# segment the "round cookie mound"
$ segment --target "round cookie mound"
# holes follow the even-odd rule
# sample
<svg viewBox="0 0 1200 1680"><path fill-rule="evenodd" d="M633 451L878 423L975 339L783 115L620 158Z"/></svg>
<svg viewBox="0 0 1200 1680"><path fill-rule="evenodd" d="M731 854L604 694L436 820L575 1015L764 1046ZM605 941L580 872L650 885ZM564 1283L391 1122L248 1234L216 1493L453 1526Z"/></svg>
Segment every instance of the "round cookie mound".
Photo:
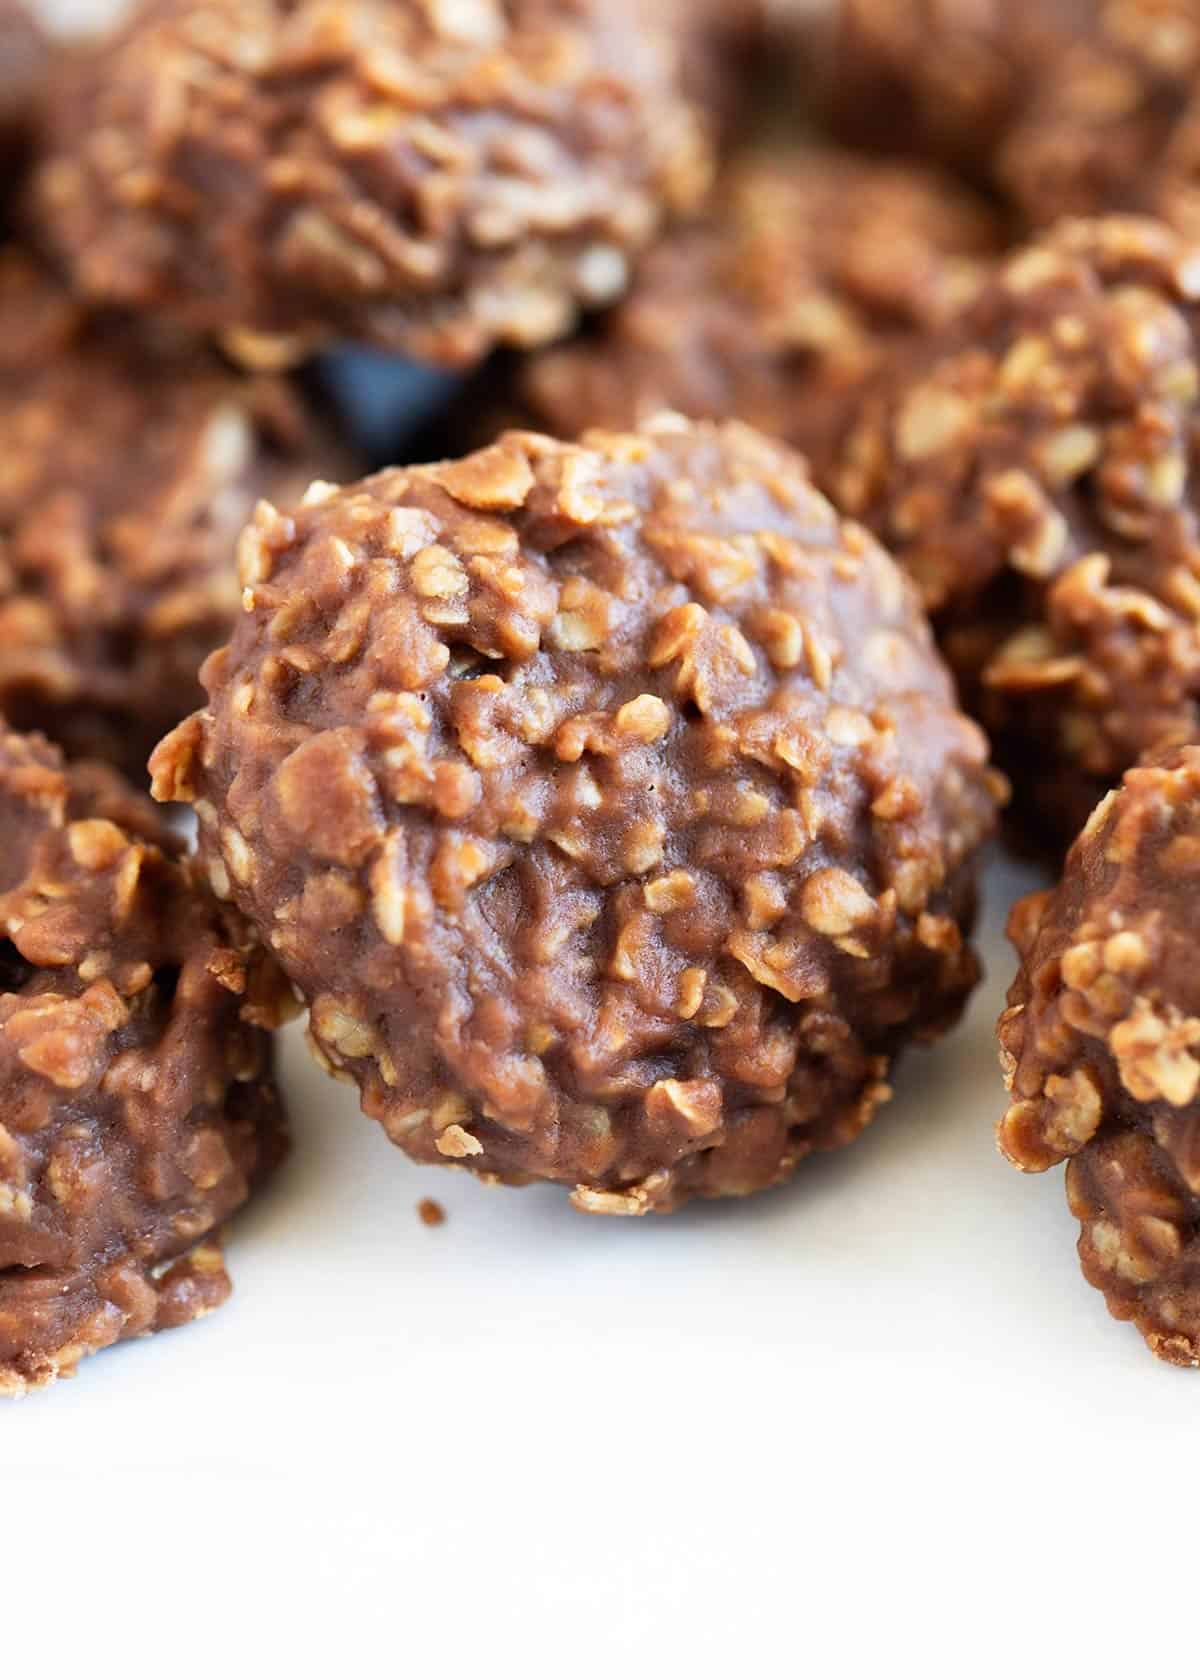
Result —
<svg viewBox="0 0 1200 1680"><path fill-rule="evenodd" d="M125 1338L186 1322L222 1303L230 1290L215 1233L283 1152L285 1123L270 1071L269 1027L281 1018L282 983L234 910L216 905L195 880L154 808L103 766L64 767L56 751L39 738L0 733L0 819L5 841L0 869L0 1338L0 1394L18 1394L73 1372L80 1358Z"/></svg>
<svg viewBox="0 0 1200 1680"><path fill-rule="evenodd" d="M629 259L652 238L664 214L689 208L708 190L709 154L704 122L680 91L681 45L674 29L648 21L632 0L348 0L143 0L123 29L64 76L52 104L54 151L40 174L40 210L81 288L102 300L164 311L205 329L224 331L230 351L257 365L299 358L314 342L343 337L369 340L439 362L470 363L499 342L531 347L565 334L581 308L613 302L627 284Z"/></svg>
<svg viewBox="0 0 1200 1680"><path fill-rule="evenodd" d="M243 380L202 351L151 338L128 322L83 311L24 257L10 252L0 259L0 709L14 727L43 729L73 754L103 757L141 777L151 747L201 697L196 675L205 656L227 636L237 611L238 585L229 550L259 496L297 498L312 479L336 471L347 455L320 436L291 387L270 378Z"/></svg>
<svg viewBox="0 0 1200 1680"><path fill-rule="evenodd" d="M899 147L943 160L982 179L992 177L997 150L1051 65L1059 63L1063 50L1087 33L1094 20L1100 0L837 0L820 26L825 48L817 58L825 73L816 93L827 101L834 130L849 140L892 153Z"/></svg>
<svg viewBox="0 0 1200 1680"><path fill-rule="evenodd" d="M672 32L679 44L682 81L686 93L706 112L719 140L734 140L751 115L769 42L767 29L769 0L658 0L653 9L652 24ZM647 21L643 16L638 25L645 29Z"/></svg>
<svg viewBox="0 0 1200 1680"><path fill-rule="evenodd" d="M698 1195L745 1193L780 1180L810 1151L852 1141L887 1095L888 1059L911 1038L933 1038L956 1017L977 973L963 933L971 917L976 850L993 825L995 788L980 731L960 714L910 587L864 530L841 523L795 456L739 425L691 427L671 416L639 434L589 433L579 446L518 432L461 461L388 472L342 490L318 487L292 515L263 510L241 542L246 607L231 644L206 665L210 707L181 726L154 755L156 795L194 801L213 884L244 907L306 1000L320 1056L359 1083L366 1108L416 1160L458 1162L487 1176L565 1181L585 1210L636 1214Z"/></svg>
<svg viewBox="0 0 1200 1680"><path fill-rule="evenodd" d="M999 248L1000 233L991 213L963 189L914 165L892 164L827 148L796 147L749 153L728 167L707 220L668 235L644 261L630 294L594 335L535 357L522 373L520 396L534 423L562 436L574 436L591 424L625 428L667 407L697 418L738 417L822 461L860 384L885 351L906 335L942 326L982 282L983 258Z"/></svg>
<svg viewBox="0 0 1200 1680"><path fill-rule="evenodd" d="M1010 259L962 318L883 379L848 434L831 480L835 500L871 526L918 582L969 704L980 714L1034 824L1065 849L1100 796L1143 754L1168 736L1188 736L1200 723L1200 548L1197 529L1198 481L1192 443L1200 408L1200 250L1154 222L1112 218L1066 225Z"/></svg>
<svg viewBox="0 0 1200 1680"><path fill-rule="evenodd" d="M25 149L32 109L38 96L48 54L48 44L29 7L20 0L0 0L0 168L4 173L0 180L0 208L17 171L19 160Z"/></svg>
<svg viewBox="0 0 1200 1680"><path fill-rule="evenodd" d="M1187 113L1196 109L1193 93L1200 71L1200 10L1194 0L1115 0L1092 8L1093 15L1035 80L1033 93L997 159L999 177L1031 223L1045 226L1066 215L1093 215L1115 210L1185 210L1183 154L1189 148Z"/></svg>
<svg viewBox="0 0 1200 1680"><path fill-rule="evenodd" d="M1006 1077L1014 1100L998 1131L1001 1149L1022 1170L1038 1172L1066 1159L1069 1204L1081 1223L1080 1255L1087 1279L1104 1293L1115 1317L1133 1320L1155 1353L1177 1364L1200 1365L1200 973L1195 962L1200 923L1200 747L1179 745L1151 758L1100 804L1071 853L1058 889L1034 895L1016 908L1009 928L1022 964L999 1029Z"/></svg>

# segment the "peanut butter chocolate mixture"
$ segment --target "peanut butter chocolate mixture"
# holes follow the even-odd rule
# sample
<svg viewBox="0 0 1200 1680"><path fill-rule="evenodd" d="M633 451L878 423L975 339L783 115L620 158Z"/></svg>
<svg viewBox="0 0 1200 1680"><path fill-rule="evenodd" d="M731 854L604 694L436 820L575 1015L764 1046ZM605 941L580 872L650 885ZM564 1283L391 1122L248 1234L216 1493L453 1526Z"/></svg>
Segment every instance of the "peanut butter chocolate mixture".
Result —
<svg viewBox="0 0 1200 1680"><path fill-rule="evenodd" d="M0 1149L0 1394L19 1394L72 1373L81 1358L124 1338L187 1322L223 1302L230 1288L217 1239L218 1228L281 1156L285 1124L270 1071L269 1026L277 1024L286 1000L281 980L231 907L218 907L195 878L152 806L103 766L65 766L43 739L2 733L0 742Z"/></svg>
<svg viewBox="0 0 1200 1680"><path fill-rule="evenodd" d="M973 196L932 172L814 146L752 151L728 166L706 219L668 235L644 262L629 296L593 335L535 357L519 375L517 398L535 424L571 437L592 425L627 427L667 407L697 418L738 417L806 452L822 464L864 378L899 339L943 324L976 290L1001 237L997 219Z"/></svg>
<svg viewBox="0 0 1200 1680"><path fill-rule="evenodd" d="M359 1085L366 1109L416 1161L457 1163L489 1178L560 1180L586 1211L636 1214L700 1195L744 1194L783 1179L806 1154L851 1142L887 1097L889 1061L906 1042L933 1039L956 1018L978 972L967 943L979 846L993 826L996 787L980 732L960 714L911 588L866 531L842 521L812 487L801 459L746 428L663 421L638 434L589 433L579 446L519 432L466 459L386 472L348 488L316 487L295 510L261 509L239 547L245 606L230 644L205 666L210 703L159 746L154 761L156 795L193 801L212 886L244 908L309 1004L318 1058Z"/></svg>
<svg viewBox="0 0 1200 1680"><path fill-rule="evenodd" d="M1200 554L1196 444L1200 399L1200 249L1154 222L1114 218L1065 225L1011 258L961 319L883 377L851 428L830 484L846 511L866 520L916 579L965 694L1013 775L1031 821L1057 846L1066 847L1097 800L1141 754L1164 738L1186 737L1200 726Z"/></svg>
<svg viewBox="0 0 1200 1680"><path fill-rule="evenodd" d="M89 314L19 252L0 255L0 710L16 727L43 729L73 754L103 756L141 777L151 746L201 697L196 674L205 656L227 635L237 611L238 587L230 553L235 537L260 495L298 496L312 479L338 470L351 457L321 433L290 386L273 379L243 380L202 351L167 335L154 338L127 320Z"/></svg>
<svg viewBox="0 0 1200 1680"><path fill-rule="evenodd" d="M1026 899L1013 913L1009 929L1022 963L999 1028L1004 1066L1013 1101L999 1129L1000 1147L1017 1167L1038 1173L1066 1159L1068 1197L1082 1228L1079 1248L1085 1276L1103 1292L1115 1317L1133 1320L1155 1353L1176 1364L1200 1366L1200 964L1200 747L1181 745L1132 770L1096 809L1069 857L1061 885Z"/></svg>
<svg viewBox="0 0 1200 1680"><path fill-rule="evenodd" d="M681 90L683 48L678 29L631 0L143 0L124 29L60 80L51 114L54 152L40 174L39 208L82 290L104 301L152 309L225 334L227 347L253 364L278 366L321 340L361 338L441 362L470 363L496 344L540 345L569 331L580 309L610 303L626 289L630 258L651 240L664 216L693 207L707 189L710 167L707 122Z"/></svg>

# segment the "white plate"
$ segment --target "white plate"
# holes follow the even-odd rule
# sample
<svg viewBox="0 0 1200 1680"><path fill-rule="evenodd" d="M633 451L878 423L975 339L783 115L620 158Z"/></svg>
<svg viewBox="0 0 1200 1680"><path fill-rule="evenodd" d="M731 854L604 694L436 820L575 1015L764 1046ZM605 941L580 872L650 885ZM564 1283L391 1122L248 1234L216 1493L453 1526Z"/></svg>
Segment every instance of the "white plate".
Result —
<svg viewBox="0 0 1200 1680"><path fill-rule="evenodd" d="M586 1220L556 1191L489 1192L463 1175L412 1169L288 1035L284 1072L297 1135L291 1164L233 1232L234 1300L204 1323L86 1361L77 1380L0 1411L0 1680L26 1675L243 1676L647 1675L1016 1677L1193 1674L1200 1377L1159 1366L1079 1276L1060 1174L1025 1181L995 1155L991 1130L1004 1101L991 1032L1014 964L1000 931L1007 902L1033 878L998 862L982 942L991 975L958 1034L903 1064L896 1101L855 1149L804 1167L793 1186L746 1204L702 1207L644 1222ZM72 22L118 0L48 0ZM428 1230L415 1212L426 1194L445 1205L448 1224Z"/></svg>
<svg viewBox="0 0 1200 1680"><path fill-rule="evenodd" d="M0 1584L30 1635L61 1614L60 1652L98 1625L114 1658L131 1623L173 1651L164 1673L199 1672L236 1648L305 1674L360 1661L396 1674L551 1673L632 1671L884 1673L918 1649L924 1674L977 1676L1037 1656L1036 1672L1112 1672L1127 1643L1155 1671L1178 1639L1183 1672L1194 1672L1192 1554L1200 1377L1160 1367L1079 1276L1060 1175L1023 1180L995 1155L991 1128L1003 1101L991 1031L1013 963L999 932L1006 902L1033 878L996 863L983 942L991 973L962 1031L903 1064L896 1100L856 1148L804 1167L790 1189L644 1222L589 1220L552 1190L489 1191L463 1174L411 1168L289 1034L284 1067L298 1137L294 1156L270 1193L234 1228L232 1304L198 1325L86 1361L78 1378L0 1413L0 1479L7 1524ZM447 1224L426 1229L415 1210L425 1194L445 1205Z"/></svg>

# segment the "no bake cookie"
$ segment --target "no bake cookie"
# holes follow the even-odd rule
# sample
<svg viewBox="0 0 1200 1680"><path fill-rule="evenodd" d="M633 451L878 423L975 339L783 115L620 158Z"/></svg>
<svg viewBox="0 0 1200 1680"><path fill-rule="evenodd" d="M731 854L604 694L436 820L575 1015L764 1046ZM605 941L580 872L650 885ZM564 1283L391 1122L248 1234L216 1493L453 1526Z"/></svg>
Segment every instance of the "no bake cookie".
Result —
<svg viewBox="0 0 1200 1680"><path fill-rule="evenodd" d="M998 1131L1001 1148L1017 1167L1036 1173L1066 1160L1068 1197L1081 1226L1080 1255L1087 1279L1103 1292L1114 1315L1134 1322L1156 1354L1179 1365L1200 1366L1200 968L1196 960L1200 921L1200 747L1180 745L1133 769L1095 811L1072 851L1060 886L1022 901L1009 925L1022 964L999 1027L1003 1062L1013 1101Z"/></svg>
<svg viewBox="0 0 1200 1680"><path fill-rule="evenodd" d="M1093 4L1084 23L1032 80L1029 100L1007 137L998 159L998 176L1030 223L1045 226L1066 215L1096 215L1113 210L1155 211L1176 220L1191 219L1189 185L1193 178L1195 90L1200 72L1200 4L1195 0L1109 0ZM1194 219L1191 230L1200 232L1200 218Z"/></svg>
<svg viewBox="0 0 1200 1680"><path fill-rule="evenodd" d="M1164 739L1189 736L1200 724L1200 540L1194 440L1200 408L1200 249L1153 221L1114 218L1065 225L1008 259L963 317L889 370L859 409L831 478L835 501L870 525L917 581L968 702L988 728L1031 821L1060 850L1070 843L1098 798L1147 750Z"/></svg>
<svg viewBox="0 0 1200 1680"><path fill-rule="evenodd" d="M710 183L709 124L682 90L684 44L668 10L660 22L629 0L472 0L468 5L436 0L143 0L123 29L61 76L51 108L52 152L39 174L38 211L80 289L101 301L152 310L223 335L228 350L255 366L278 366L333 338L359 338L435 361L469 365L495 344L538 345L564 335L582 309L610 303L626 289L631 262L668 216L694 207Z"/></svg>
<svg viewBox="0 0 1200 1680"><path fill-rule="evenodd" d="M943 325L975 292L1001 237L997 219L978 199L933 172L820 147L796 145L749 152L729 165L705 219L668 235L644 261L629 296L588 335L535 357L517 375L516 403L538 427L573 437L590 425L628 427L667 407L695 418L739 418L823 461L862 380L899 339Z"/></svg>
<svg viewBox="0 0 1200 1680"><path fill-rule="evenodd" d="M0 255L0 710L15 727L43 729L73 754L99 756L142 776L151 746L199 700L197 672L204 658L227 634L237 612L238 584L230 556L235 536L260 496L298 497L311 479L340 470L351 457L316 425L293 387L276 378L242 379L202 349L79 306L25 256L12 250Z"/></svg>
<svg viewBox="0 0 1200 1680"><path fill-rule="evenodd" d="M978 849L993 825L997 786L979 729L960 714L911 587L864 529L841 522L794 455L742 426L689 425L672 416L637 434L591 432L577 445L519 432L466 459L386 472L344 489L316 486L298 509L261 509L239 545L245 605L231 641L204 669L210 704L166 739L153 760L157 796L193 802L213 888L240 904L308 1003L318 1057L359 1084L365 1107L415 1160L459 1164L492 1179L562 1181L588 1212L668 1210L691 1195L744 1194L783 1179L807 1153L852 1142L888 1095L888 1066L904 1044L934 1038L956 1018L978 974L968 943Z"/></svg>
<svg viewBox="0 0 1200 1680"><path fill-rule="evenodd" d="M27 150L35 106L40 93L48 55L48 44L28 6L17 0L0 0L0 218L4 213L14 183L18 178Z"/></svg>
<svg viewBox="0 0 1200 1680"><path fill-rule="evenodd" d="M840 0L820 12L816 31L817 97L825 103L833 128L845 138L888 153L908 152L939 159L983 180L993 179L998 150L1044 80L1050 81L1063 52L1089 32L1101 8L1101 0Z"/></svg>
<svg viewBox="0 0 1200 1680"><path fill-rule="evenodd" d="M73 1372L80 1358L122 1339L187 1322L221 1303L230 1291L218 1240L220 1227L280 1157L285 1139L282 1109L270 1072L270 1034L286 1003L282 983L231 906L218 906L193 875L154 807L105 766L65 767L57 751L40 738L0 733L0 1278L0 1394L19 1394Z"/></svg>

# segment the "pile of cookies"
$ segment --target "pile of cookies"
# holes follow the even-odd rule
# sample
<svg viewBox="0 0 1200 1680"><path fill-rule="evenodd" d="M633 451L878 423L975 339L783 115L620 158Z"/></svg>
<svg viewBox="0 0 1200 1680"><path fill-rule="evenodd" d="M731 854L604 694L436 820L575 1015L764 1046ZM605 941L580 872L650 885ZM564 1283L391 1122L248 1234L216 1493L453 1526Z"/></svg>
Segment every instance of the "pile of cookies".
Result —
<svg viewBox="0 0 1200 1680"><path fill-rule="evenodd" d="M999 1034L1011 1096L1000 1147L1026 1171L1065 1161L1086 1274L1166 1359L1200 1365L1200 994L1187 949L1200 917L1200 2L1175 0L136 0L104 36L51 44L16 0L0 0L0 713L0 1090L0 1391L24 1393L114 1341L198 1316L227 1294L219 1232L287 1147L270 1034L301 1008L313 1052L410 1157L503 1184L560 1183L583 1212L634 1215L777 1185L809 1154L851 1143L886 1102L895 1057L954 1025L979 975L970 940L982 854L999 821L1061 877L1013 913L1020 969ZM313 364L348 343L458 373L461 390L436 423L443 460L366 469ZM143 797L148 766L155 798L195 810L191 851Z"/></svg>

